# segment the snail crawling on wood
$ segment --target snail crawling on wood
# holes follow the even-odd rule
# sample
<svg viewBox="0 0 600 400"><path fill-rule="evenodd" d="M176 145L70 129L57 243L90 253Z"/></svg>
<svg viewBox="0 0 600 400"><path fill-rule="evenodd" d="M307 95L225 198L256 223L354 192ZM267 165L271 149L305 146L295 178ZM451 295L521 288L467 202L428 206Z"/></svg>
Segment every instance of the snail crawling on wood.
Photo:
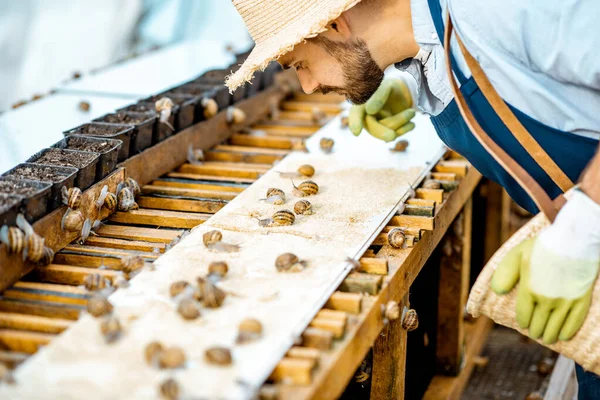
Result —
<svg viewBox="0 0 600 400"><path fill-rule="evenodd" d="M81 204L82 195L82 191L78 188L74 187L67 189L65 185L61 189L61 197L63 204L72 209L77 209Z"/></svg>
<svg viewBox="0 0 600 400"><path fill-rule="evenodd" d="M227 366L232 364L232 358L230 350L224 347L220 347L219 346L208 348L205 352L205 359L207 363L223 366Z"/></svg>
<svg viewBox="0 0 600 400"><path fill-rule="evenodd" d="M334 144L334 140L330 138L321 138L320 143L320 147L323 152L327 153L327 154L332 152Z"/></svg>
<svg viewBox="0 0 600 400"><path fill-rule="evenodd" d="M117 268L122 271L123 271L125 278L129 280L131 278L131 274L139 270L144 267L145 263L144 259L140 256L129 256L121 259L121 262Z"/></svg>
<svg viewBox="0 0 600 400"><path fill-rule="evenodd" d="M108 189L108 185L104 185L101 190L99 195L95 202L97 212L100 212L103 207L105 207L111 212L115 210L117 205L117 199L115 194L110 193Z"/></svg>
<svg viewBox="0 0 600 400"><path fill-rule="evenodd" d="M311 180L306 180L308 181L304 181L297 186L292 180L293 188L293 192L295 196L302 197L309 196L317 194L319 190L319 186L315 182Z"/></svg>
<svg viewBox="0 0 600 400"><path fill-rule="evenodd" d="M36 233L35 232L32 227L22 214L18 214L16 221L17 226L25 233L25 246L23 250L23 260L28 260L35 263L40 262L44 256L45 250L45 239Z"/></svg>
<svg viewBox="0 0 600 400"><path fill-rule="evenodd" d="M20 229L16 227L10 227L5 225L0 228L0 242L6 245L9 253L15 253L22 252L25 247L25 233Z"/></svg>
<svg viewBox="0 0 600 400"><path fill-rule="evenodd" d="M315 173L315 171L314 167L308 164L305 164L300 166L297 170L297 172L278 172L282 178L295 178L304 176L308 177L312 177Z"/></svg>
<svg viewBox="0 0 600 400"><path fill-rule="evenodd" d="M130 189L131 192L133 193L134 197L139 195L141 193L141 189L138 183L133 178L129 177L124 180L124 182L125 186Z"/></svg>
<svg viewBox="0 0 600 400"><path fill-rule="evenodd" d="M78 232L82 230L85 219L81 211L72 209L73 208L68 208L63 217L61 221L61 230L71 232Z"/></svg>
<svg viewBox="0 0 600 400"><path fill-rule="evenodd" d="M246 120L246 116L245 112L238 108L233 106L231 106L227 108L226 113L226 119L227 123L231 125L244 123L243 122Z"/></svg>
<svg viewBox="0 0 600 400"><path fill-rule="evenodd" d="M229 244L222 241L223 237L222 233L217 230L213 230L207 232L203 234L203 242L205 246L209 249L218 251L223 252L235 252L239 251L240 245Z"/></svg>
<svg viewBox="0 0 600 400"><path fill-rule="evenodd" d="M236 343L241 344L245 343L259 339L262 335L263 331L263 327L261 323L257 320L252 318L247 318L240 323L238 327L238 334L236 339Z"/></svg>
<svg viewBox="0 0 600 400"><path fill-rule="evenodd" d="M174 127L169 123L169 119L172 113L174 107L174 103L169 97L164 97L155 102L155 110L160 114L159 121L163 123L169 127L174 132Z"/></svg>
<svg viewBox="0 0 600 400"><path fill-rule="evenodd" d="M295 254L291 253L284 253L277 257L275 261L275 266L278 272L299 272L305 269L307 262L298 258Z"/></svg>
<svg viewBox="0 0 600 400"><path fill-rule="evenodd" d="M206 119L209 119L215 116L218 112L218 106L217 102L213 99L208 98L204 98L201 100L201 104L204 110L203 109L203 114Z"/></svg>
<svg viewBox="0 0 600 400"><path fill-rule="evenodd" d="M84 287L89 291L97 291L105 289L111 287L111 283L109 279L105 278L99 274L89 274L84 280Z"/></svg>
<svg viewBox="0 0 600 400"><path fill-rule="evenodd" d="M264 199L260 199L261 201L265 201L269 203L271 203L275 205L283 205L285 202L285 194L281 189L275 188L269 188L266 193L266 198Z"/></svg>
<svg viewBox="0 0 600 400"><path fill-rule="evenodd" d="M119 211L126 212L131 210L137 206L135 202L135 198L133 193L126 183L120 182L117 188L117 207Z"/></svg>
<svg viewBox="0 0 600 400"><path fill-rule="evenodd" d="M295 221L295 216L293 212L283 209L285 210L279 210L274 213L271 218L259 219L259 225L264 227L287 226L292 225Z"/></svg>
<svg viewBox="0 0 600 400"><path fill-rule="evenodd" d="M314 214L311 203L307 200L303 199L298 201L297 201L294 206L294 212L298 215L310 215Z"/></svg>
<svg viewBox="0 0 600 400"><path fill-rule="evenodd" d="M412 331L418 328L419 324L419 321L418 316L416 310L412 309L409 309L405 308L402 314L402 327L408 331Z"/></svg>
<svg viewBox="0 0 600 400"><path fill-rule="evenodd" d="M394 248L401 248L404 244L406 240L406 236L404 230L400 228L393 228L388 234L387 238L388 240L389 245Z"/></svg>
<svg viewBox="0 0 600 400"><path fill-rule="evenodd" d="M205 159L205 155L203 150L201 149L194 149L191 143L188 148L187 159L187 161L191 164L198 165L203 163Z"/></svg>

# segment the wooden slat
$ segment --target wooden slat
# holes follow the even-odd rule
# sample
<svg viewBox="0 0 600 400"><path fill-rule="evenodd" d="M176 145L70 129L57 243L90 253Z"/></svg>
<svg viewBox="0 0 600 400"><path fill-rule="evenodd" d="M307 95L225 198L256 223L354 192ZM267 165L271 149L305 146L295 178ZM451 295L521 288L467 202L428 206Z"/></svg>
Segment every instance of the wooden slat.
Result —
<svg viewBox="0 0 600 400"><path fill-rule="evenodd" d="M243 146L262 147L266 148L290 150L294 147L293 146L294 140L285 137L265 136L254 135L246 134L233 134L229 141L232 145Z"/></svg>
<svg viewBox="0 0 600 400"><path fill-rule="evenodd" d="M339 104L322 103L316 104L311 102L295 101L284 101L281 105L282 109L286 111L308 111L312 112L313 109L317 109L327 114L338 114L342 109Z"/></svg>
<svg viewBox="0 0 600 400"><path fill-rule="evenodd" d="M363 257L359 260L360 262L360 267L358 271L372 274L387 275L388 271L388 265L387 260L383 259Z"/></svg>
<svg viewBox="0 0 600 400"><path fill-rule="evenodd" d="M424 217L408 215L401 215L399 216L394 216L390 222L390 224L400 226L404 226L409 228L413 228L427 230L434 230L434 219L429 217Z"/></svg>
<svg viewBox="0 0 600 400"><path fill-rule="evenodd" d="M3 293L3 297L7 299L14 299L43 301L66 304L85 306L90 296L87 290L83 288L66 285L62 285L34 282L17 282Z"/></svg>
<svg viewBox="0 0 600 400"><path fill-rule="evenodd" d="M160 209L187 212L210 213L215 213L226 205L227 201L217 200L202 200L180 199L173 199L156 197L142 196L137 199L137 201L140 207L152 209Z"/></svg>
<svg viewBox="0 0 600 400"><path fill-rule="evenodd" d="M452 173L432 172L431 175L434 180L452 181L456 181L458 176L454 173Z"/></svg>
<svg viewBox="0 0 600 400"><path fill-rule="evenodd" d="M437 163L434 167L434 171L444 173L452 173L461 178L465 176L467 172L468 167L469 163L464 160L448 160L446 161L441 161Z"/></svg>
<svg viewBox="0 0 600 400"><path fill-rule="evenodd" d="M270 164L274 163L282 159L284 156L273 155L265 154L255 154L243 152L239 152L217 151L212 150L205 152L205 160L210 161L239 162L247 163Z"/></svg>
<svg viewBox="0 0 600 400"><path fill-rule="evenodd" d="M249 178L245 178L225 176L205 175L189 173L173 172L169 172L166 176L170 178L185 179L191 180L204 181L225 182L230 183L249 184L255 181L255 179Z"/></svg>
<svg viewBox="0 0 600 400"><path fill-rule="evenodd" d="M113 282L123 274L118 271L97 269L56 264L52 264L46 267L36 269L29 277L41 282L55 283L71 285L82 285L86 277L91 274L99 274L112 282Z"/></svg>
<svg viewBox="0 0 600 400"><path fill-rule="evenodd" d="M284 357L275 368L271 375L271 379L276 382L280 382L288 384L306 385L310 384L312 371L316 364L315 361L308 359L301 359L286 357Z"/></svg>
<svg viewBox="0 0 600 400"><path fill-rule="evenodd" d="M164 227L190 229L205 222L210 216L210 214L192 213L180 212L164 210L142 209L138 210L133 210L129 212L117 212L108 219L112 222L127 224L144 225L148 225Z"/></svg>
<svg viewBox="0 0 600 400"><path fill-rule="evenodd" d="M327 309L322 309L317 313L316 318L322 318L326 319L343 321L344 323L346 322L348 318L348 314L342 311Z"/></svg>
<svg viewBox="0 0 600 400"><path fill-rule="evenodd" d="M158 229L135 227L112 225L103 225L95 232L100 236L127 239L138 240L150 242L169 243L183 234L183 230L176 230Z"/></svg>
<svg viewBox="0 0 600 400"><path fill-rule="evenodd" d="M404 215L408 215L428 217L433 217L434 215L435 207L433 206L418 205L410 204L406 204L404 210L402 214Z"/></svg>
<svg viewBox="0 0 600 400"><path fill-rule="evenodd" d="M328 299L325 305L328 309L329 308L336 310L348 312L354 314L360 313L361 307L361 303L362 295L357 293L348 293L337 291Z"/></svg>
<svg viewBox="0 0 600 400"><path fill-rule="evenodd" d="M238 186L223 184L218 184L202 183L179 181L160 179L152 181L151 185L158 186L165 186L178 188L182 188L204 190L208 190L218 192L226 192L239 193L243 192L247 188Z"/></svg>
<svg viewBox="0 0 600 400"><path fill-rule="evenodd" d="M418 188L414 191L416 192L416 197L420 199L423 199L432 200L439 204L443 202L443 193L444 193L443 189L426 189Z"/></svg>
<svg viewBox="0 0 600 400"><path fill-rule="evenodd" d="M330 349L334 337L333 333L327 330L322 329L313 327L309 327L303 332L302 337L302 346L311 348L315 348L321 350L326 350Z"/></svg>
<svg viewBox="0 0 600 400"><path fill-rule="evenodd" d="M165 186L147 185L142 187L142 192L147 195L158 194L167 196L186 197L191 198L206 199L231 200L236 197L237 193L222 191L204 190L198 189L182 188Z"/></svg>
<svg viewBox="0 0 600 400"><path fill-rule="evenodd" d="M54 262L58 264L78 266L92 268L109 267L118 268L121 264L121 257L94 256L75 254L61 253L57 253L54 258Z"/></svg>
<svg viewBox="0 0 600 400"><path fill-rule="evenodd" d="M340 339L344 334L346 325L344 320L334 319L330 319L322 317L317 317L311 321L310 326L316 328L322 329L333 333L335 339Z"/></svg>
<svg viewBox="0 0 600 400"><path fill-rule="evenodd" d="M12 313L28 314L46 317L72 320L76 320L79 318L80 312L86 308L82 306L67 305L56 303L37 301L13 300L5 299L0 301L0 311Z"/></svg>
<svg viewBox="0 0 600 400"><path fill-rule="evenodd" d="M36 353L40 346L48 344L55 336L51 334L35 332L30 332L8 329L0 329L0 346L11 351L20 352L30 354Z"/></svg>
<svg viewBox="0 0 600 400"><path fill-rule="evenodd" d="M321 355L321 353L318 349L298 346L294 346L288 351L286 355L291 358L300 359L305 359L312 360L318 364L318 361Z"/></svg>
<svg viewBox="0 0 600 400"><path fill-rule="evenodd" d="M0 350L0 363L7 365L10 368L14 368L26 360L29 356L29 354L19 352Z"/></svg>
<svg viewBox="0 0 600 400"><path fill-rule="evenodd" d="M286 150L267 148L261 147L246 146L224 145L218 145L211 149L212 152L218 152L237 153L255 155L268 155L280 157L284 157L291 152Z"/></svg>
<svg viewBox="0 0 600 400"><path fill-rule="evenodd" d="M378 293L384 278L380 277L382 276L355 272L349 274L340 286L339 290L344 292L361 293L368 293L366 294L374 295Z"/></svg>
<svg viewBox="0 0 600 400"><path fill-rule="evenodd" d="M219 176L223 176L241 178L257 179L260 175L265 173L269 169L261 168L254 168L238 166L234 163L230 166L224 166L206 165L209 163L205 163L201 164L183 164L178 170L178 172L198 175ZM244 164L247 165L264 165L262 164Z"/></svg>
<svg viewBox="0 0 600 400"><path fill-rule="evenodd" d="M50 333L60 333L69 327L72 321L66 319L42 317L40 316L12 313L4 312L0 312L0 329L11 329Z"/></svg>
<svg viewBox="0 0 600 400"><path fill-rule="evenodd" d="M304 93L300 91L294 92L294 99L298 101L306 102L319 103L329 103L338 105L346 101L344 96L333 93L323 94L319 92L308 94Z"/></svg>
<svg viewBox="0 0 600 400"><path fill-rule="evenodd" d="M65 247L64 251L102 255L103 254L123 257L139 255L145 258L149 258L158 257L157 250L159 254L165 251L166 243L157 243L142 241L109 238L94 236L89 238L84 245L73 244Z"/></svg>

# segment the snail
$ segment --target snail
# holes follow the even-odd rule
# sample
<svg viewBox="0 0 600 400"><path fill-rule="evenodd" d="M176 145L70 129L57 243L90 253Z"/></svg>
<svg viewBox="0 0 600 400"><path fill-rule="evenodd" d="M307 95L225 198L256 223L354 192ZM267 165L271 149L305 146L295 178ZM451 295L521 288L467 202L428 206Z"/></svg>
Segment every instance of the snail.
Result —
<svg viewBox="0 0 600 400"><path fill-rule="evenodd" d="M134 206L135 200L133 193L125 183L121 182L117 188L117 207L119 211L127 212Z"/></svg>
<svg viewBox="0 0 600 400"><path fill-rule="evenodd" d="M319 186L312 180L308 180L300 183L297 187L292 180L293 188L293 194L299 197L303 197L317 194L319 190Z"/></svg>
<svg viewBox="0 0 600 400"><path fill-rule="evenodd" d="M334 140L330 138L321 138L320 143L320 147L323 152L327 153L331 153L334 145Z"/></svg>
<svg viewBox="0 0 600 400"><path fill-rule="evenodd" d="M193 299L189 298L185 298L180 301L176 311L185 319L188 320L192 320L197 319L200 315L200 311L197 302Z"/></svg>
<svg viewBox="0 0 600 400"><path fill-rule="evenodd" d="M169 97L164 97L155 102L155 110L160 114L159 121L163 123L169 127L174 132L174 127L169 123L169 119L173 111L174 103Z"/></svg>
<svg viewBox="0 0 600 400"><path fill-rule="evenodd" d="M158 358L158 363L160 368L165 369L173 369L183 367L186 361L186 356L184 352L181 348L177 347L171 347L165 349L159 353Z"/></svg>
<svg viewBox="0 0 600 400"><path fill-rule="evenodd" d="M424 181L422 185L422 188L427 189L441 189L442 186L441 186L440 182L434 180L428 179Z"/></svg>
<svg viewBox="0 0 600 400"><path fill-rule="evenodd" d="M205 359L207 363L223 366L227 366L232 364L232 358L230 350L224 347L220 347L219 346L208 348L205 352Z"/></svg>
<svg viewBox="0 0 600 400"><path fill-rule="evenodd" d="M113 213L117 208L118 200L117 201L117 196L113 193L109 192L104 200L104 202L103 206L108 210Z"/></svg>
<svg viewBox="0 0 600 400"><path fill-rule="evenodd" d="M42 256L38 263L43 266L46 266L52 263L55 254L53 250L52 249L48 247L44 247Z"/></svg>
<svg viewBox="0 0 600 400"><path fill-rule="evenodd" d="M305 164L300 166L297 170L297 172L279 172L281 178L295 178L304 176L308 177L312 177L314 175L315 171L314 167L308 164Z"/></svg>
<svg viewBox="0 0 600 400"><path fill-rule="evenodd" d="M294 212L298 215L310 215L314 214L311 203L308 200L302 199L298 201L297 201L294 206Z"/></svg>
<svg viewBox="0 0 600 400"><path fill-rule="evenodd" d="M266 198L264 199L259 199L276 205L283 205L285 202L285 194L281 189L275 188L269 188L266 193Z"/></svg>
<svg viewBox="0 0 600 400"><path fill-rule="evenodd" d="M226 293L213 284L211 281L199 277L197 279L198 285L202 299L202 303L205 307L210 308L217 308L221 306L225 299Z"/></svg>
<svg viewBox="0 0 600 400"><path fill-rule="evenodd" d="M82 191L78 187L74 187L67 189L65 185L61 189L61 196L63 204L70 208L74 209L78 208L81 204Z"/></svg>
<svg viewBox="0 0 600 400"><path fill-rule="evenodd" d="M348 116L342 116L340 120L340 127L343 128L347 128L349 125L349 121Z"/></svg>
<svg viewBox="0 0 600 400"><path fill-rule="evenodd" d="M305 269L307 262L298 258L295 254L291 253L284 253L277 257L275 261L275 266L278 272L299 272Z"/></svg>
<svg viewBox="0 0 600 400"><path fill-rule="evenodd" d="M75 210L69 207L63 216L61 223L61 230L71 232L78 232L82 230L84 222L83 214L79 210Z"/></svg>
<svg viewBox="0 0 600 400"><path fill-rule="evenodd" d="M249 318L244 320L239 324L238 329L238 334L236 339L236 343L241 344L245 343L259 339L262 335L263 331L263 327L261 323L255 319Z"/></svg>
<svg viewBox="0 0 600 400"><path fill-rule="evenodd" d="M91 274L86 276L84 280L84 287L89 291L96 291L104 289L111 286L110 281L99 274Z"/></svg>
<svg viewBox="0 0 600 400"><path fill-rule="evenodd" d="M196 165L201 164L205 160L205 156L203 150L200 149L194 150L193 146L190 144L188 148L187 159L187 160L190 164L194 164Z"/></svg>
<svg viewBox="0 0 600 400"><path fill-rule="evenodd" d="M168 378L160 384L159 389L161 395L164 399L169 400L178 400L180 393L180 389L179 385L176 380L172 378Z"/></svg>
<svg viewBox="0 0 600 400"><path fill-rule="evenodd" d="M304 140L296 140L292 142L292 150L295 151L307 152L307 149L306 144Z"/></svg>
<svg viewBox="0 0 600 400"><path fill-rule="evenodd" d="M145 264L144 259L140 256L129 256L121 259L121 263L120 264L119 269L124 272L126 278L129 279L132 273L142 268Z"/></svg>
<svg viewBox="0 0 600 400"><path fill-rule="evenodd" d="M388 301L388 302L384 307L383 305L384 310L384 314L385 318L391 321L396 320L399 318L401 313L399 304L395 301Z"/></svg>
<svg viewBox="0 0 600 400"><path fill-rule="evenodd" d="M203 234L203 242L206 247L212 250L215 250L223 252L237 252L241 246L237 245L221 242L223 237L221 232L217 230L213 230Z"/></svg>
<svg viewBox="0 0 600 400"><path fill-rule="evenodd" d="M139 195L141 193L141 189L138 183L133 178L129 177L125 179L124 183L129 190L133 193L134 197Z"/></svg>
<svg viewBox="0 0 600 400"><path fill-rule="evenodd" d="M111 313L113 311L113 307L106 297L101 295L96 295L89 299L87 306L87 311L93 316L97 318Z"/></svg>
<svg viewBox="0 0 600 400"><path fill-rule="evenodd" d="M122 332L122 328L120 322L115 316L111 316L101 322L100 326L101 332L104 338L105 342L110 344L117 340L120 336Z"/></svg>
<svg viewBox="0 0 600 400"><path fill-rule="evenodd" d="M190 287L189 283L185 281L177 281L172 283L169 289L169 292L171 297L175 297L186 291L186 289Z"/></svg>
<svg viewBox="0 0 600 400"><path fill-rule="evenodd" d="M78 109L83 112L87 112L90 110L91 106L89 102L87 101L83 101L83 100L78 103Z"/></svg>
<svg viewBox="0 0 600 400"><path fill-rule="evenodd" d="M159 358L164 349L163 345L159 342L155 341L149 343L145 348L144 353L145 359L149 366L157 366L158 364Z"/></svg>
<svg viewBox="0 0 600 400"><path fill-rule="evenodd" d="M203 109L203 114L206 119L209 119L215 116L218 112L218 106L217 102L213 99L208 98L204 98L201 100L201 104L204 110Z"/></svg>
<svg viewBox="0 0 600 400"><path fill-rule="evenodd" d="M295 221L295 214L288 210L279 210L274 213L271 218L259 219L259 225L264 227L283 226L287 226L292 225Z"/></svg>
<svg viewBox="0 0 600 400"><path fill-rule="evenodd" d="M404 230L400 228L394 228L389 231L389 232L387 236L388 242L390 246L397 249L402 247L405 242L406 238L406 236Z"/></svg>
<svg viewBox="0 0 600 400"><path fill-rule="evenodd" d="M95 203L97 211L100 212L103 206L104 205L109 193L107 185L104 185L101 190L101 191L96 200Z"/></svg>
<svg viewBox="0 0 600 400"><path fill-rule="evenodd" d="M0 242L6 245L9 253L15 253L23 251L25 247L25 235L22 230L16 227L11 227L4 225L0 230Z"/></svg>
<svg viewBox="0 0 600 400"><path fill-rule="evenodd" d="M413 309L407 309L405 308L403 313L402 320L402 327L408 331L412 331L418 328L419 323L418 316L415 310Z"/></svg>
<svg viewBox="0 0 600 400"><path fill-rule="evenodd" d="M81 230L80 239L79 243L83 244L93 232L93 229L97 229L100 225L100 221L95 221L93 224L92 221L88 218L86 218L86 219L83 223Z"/></svg>
<svg viewBox="0 0 600 400"><path fill-rule="evenodd" d="M235 124L239 124L243 123L246 119L246 115L245 112L240 109L233 106L231 106L227 108L226 115L226 120L229 125Z"/></svg>
<svg viewBox="0 0 600 400"><path fill-rule="evenodd" d="M36 233L34 231L32 227L22 214L18 214L16 221L17 226L25 233L25 246L23 252L23 260L28 260L35 263L39 262L44 257L45 239Z"/></svg>
<svg viewBox="0 0 600 400"><path fill-rule="evenodd" d="M228 272L228 265L225 261L221 261L210 262L208 270L209 274L208 277L213 279L211 280L219 280L226 276Z"/></svg>
<svg viewBox="0 0 600 400"><path fill-rule="evenodd" d="M327 117L326 113L324 111L317 107L313 107L311 111L311 117L314 123L321 124L322 124Z"/></svg>
<svg viewBox="0 0 600 400"><path fill-rule="evenodd" d="M390 151L399 152L405 152L409 144L409 142L405 140L399 140L391 150L390 148Z"/></svg>
<svg viewBox="0 0 600 400"><path fill-rule="evenodd" d="M130 209L130 211L139 210L139 206L137 202L134 201Z"/></svg>

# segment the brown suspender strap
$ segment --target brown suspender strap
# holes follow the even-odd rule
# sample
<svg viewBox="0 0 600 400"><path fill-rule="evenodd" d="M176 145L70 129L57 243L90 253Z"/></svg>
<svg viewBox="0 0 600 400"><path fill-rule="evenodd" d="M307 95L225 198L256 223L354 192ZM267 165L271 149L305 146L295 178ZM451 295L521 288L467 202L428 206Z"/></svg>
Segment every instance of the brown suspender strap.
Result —
<svg viewBox="0 0 600 400"><path fill-rule="evenodd" d="M536 205L547 217L550 221L554 221L559 209L565 201L561 195L556 204L552 202L549 196L524 168L519 165L516 161L491 139L479 124L471 112L467 103L458 86L453 74L450 53L450 39L453 27L451 19L448 13L446 22L446 26L444 38L444 43L446 55L446 65L450 83L456 102L461 114L470 130L481 144L504 169L508 172L533 200ZM499 116L505 124L507 123L500 113ZM470 70L474 77L476 71ZM479 71L482 75L484 73L479 67ZM515 135L511 128L507 125L510 131ZM541 164L539 165L545 169L545 165Z"/></svg>

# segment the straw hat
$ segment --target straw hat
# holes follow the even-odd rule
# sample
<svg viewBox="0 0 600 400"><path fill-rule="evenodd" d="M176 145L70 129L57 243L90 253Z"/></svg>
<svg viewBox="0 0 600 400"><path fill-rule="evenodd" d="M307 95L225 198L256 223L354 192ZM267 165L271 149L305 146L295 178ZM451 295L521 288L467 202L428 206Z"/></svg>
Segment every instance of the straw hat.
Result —
<svg viewBox="0 0 600 400"><path fill-rule="evenodd" d="M361 0L233 0L233 4L243 19L255 43L254 49L240 68L226 79L226 84L231 91L250 81L257 70L264 70L270 62L291 51L296 45L325 31L328 23L338 17L344 12L356 5Z"/></svg>

